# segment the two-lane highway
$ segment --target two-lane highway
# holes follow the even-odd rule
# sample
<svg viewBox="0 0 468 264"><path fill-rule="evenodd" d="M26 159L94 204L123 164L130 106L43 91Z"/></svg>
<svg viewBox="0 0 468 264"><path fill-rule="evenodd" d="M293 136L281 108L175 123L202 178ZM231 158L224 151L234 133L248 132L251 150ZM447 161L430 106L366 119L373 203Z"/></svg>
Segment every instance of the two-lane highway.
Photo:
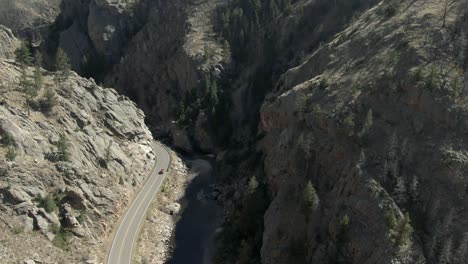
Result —
<svg viewBox="0 0 468 264"><path fill-rule="evenodd" d="M161 145L157 143L153 143L153 148L157 158L157 163L150 177L146 183L142 188L121 221L116 232L112 243L107 262L109 264L131 264L132 260L132 252L136 242L140 227L145 217L147 211L154 198L159 190L166 175L170 160L170 155L166 149ZM163 174L158 173L163 169Z"/></svg>

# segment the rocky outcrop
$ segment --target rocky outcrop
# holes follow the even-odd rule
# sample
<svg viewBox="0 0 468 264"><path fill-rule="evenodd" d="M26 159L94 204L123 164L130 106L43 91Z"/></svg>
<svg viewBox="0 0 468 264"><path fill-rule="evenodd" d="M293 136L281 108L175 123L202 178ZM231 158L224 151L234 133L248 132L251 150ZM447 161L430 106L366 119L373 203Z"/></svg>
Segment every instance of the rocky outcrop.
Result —
<svg viewBox="0 0 468 264"><path fill-rule="evenodd" d="M28 29L32 29L41 26L51 24L53 23L59 12L59 8L60 0L0 0L0 24L7 26L16 32Z"/></svg>
<svg viewBox="0 0 468 264"><path fill-rule="evenodd" d="M152 151L152 137L144 122L145 115L127 97L117 94L114 89L98 87L94 81L82 78L73 73L65 80L58 83L53 73L44 72L44 88L38 91L38 95L28 99L30 105L44 97L45 89L53 89L57 103L52 112L44 113L28 108L25 95L18 87L20 72L16 64L0 58L0 91L3 101L0 107L0 138L4 139L8 137L11 143L3 142L0 148L0 167L6 176L0 177L0 204L5 207L0 213L0 218L19 223L13 228L24 233L32 229L41 231L44 235L32 237L31 243L48 245L47 238L57 245L77 248L70 254L52 254L54 261L74 263L91 252L102 253L110 230L122 207L135 190L142 184L154 165L155 157ZM9 262L21 257L32 257L34 252L45 258L44 254L48 250L37 250L36 246L22 252L14 252L3 260ZM58 141L62 149L65 144L68 160L57 160ZM15 236L1 235L9 240L8 245L14 245ZM6 159L7 151L15 151L16 157ZM0 222L1 227L7 232L10 228L5 228L4 222ZM32 76L32 68L27 68L27 74ZM70 235L76 238L70 240Z"/></svg>
<svg viewBox="0 0 468 264"><path fill-rule="evenodd" d="M137 24L133 16L132 11L136 1L130 0L121 1L99 0L92 0L80 1L64 0L61 4L61 10L60 15L54 25L55 29L50 33L53 35L59 35L56 45L66 51L70 58L74 69L81 73L88 75L97 76L99 71L104 71L98 67L104 67L109 64L113 64L118 63L122 55L122 51L134 33Z"/></svg>
<svg viewBox="0 0 468 264"><path fill-rule="evenodd" d="M60 15L49 40L49 46L61 47L69 55L74 69L81 74L93 77L129 96L147 113L148 119L157 135L164 136L181 133L173 131L173 122L178 119L177 110L179 103L189 94L195 90L202 91L207 75L212 81L220 78L225 68L230 62L228 47L216 38L211 19L214 15L217 7L222 2L213 0L193 1L116 1L102 0L68 1L62 3ZM209 138L213 133L205 126L197 126L197 134L189 129L185 131L191 144L198 145L205 151L214 151L214 143Z"/></svg>
<svg viewBox="0 0 468 264"><path fill-rule="evenodd" d="M14 51L18 48L20 44L19 42L14 36L11 30L8 28L4 26L0 25L0 58L5 58L10 59L14 57Z"/></svg>

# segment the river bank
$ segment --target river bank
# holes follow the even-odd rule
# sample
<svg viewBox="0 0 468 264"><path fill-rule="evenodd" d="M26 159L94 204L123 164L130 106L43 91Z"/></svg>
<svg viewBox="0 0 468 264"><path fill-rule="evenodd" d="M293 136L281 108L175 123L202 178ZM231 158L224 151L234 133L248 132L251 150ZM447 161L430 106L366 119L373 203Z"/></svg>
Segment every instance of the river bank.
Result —
<svg viewBox="0 0 468 264"><path fill-rule="evenodd" d="M144 264L161 264L165 263L174 264L211 264L212 242L221 218L222 208L212 198L212 187L216 181L216 176L213 169L214 161L204 157L199 158L187 156L183 157L171 151L172 162L166 179L160 192L153 203L141 231L134 262Z"/></svg>

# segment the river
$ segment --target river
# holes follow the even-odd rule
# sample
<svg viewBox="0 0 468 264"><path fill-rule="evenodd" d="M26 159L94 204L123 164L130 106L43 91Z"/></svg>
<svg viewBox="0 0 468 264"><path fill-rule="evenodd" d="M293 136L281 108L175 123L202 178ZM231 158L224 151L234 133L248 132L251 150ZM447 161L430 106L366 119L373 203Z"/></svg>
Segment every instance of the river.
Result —
<svg viewBox="0 0 468 264"><path fill-rule="evenodd" d="M176 226L175 236L174 240L175 244L174 252L172 258L166 263L171 264L211 264L212 247L214 235L219 224L222 212L222 208L212 199L207 199L205 194L210 191L209 185L215 183L216 178L210 162L202 159L187 160L187 162L190 167L189 175L192 179L187 187L183 202L184 210Z"/></svg>

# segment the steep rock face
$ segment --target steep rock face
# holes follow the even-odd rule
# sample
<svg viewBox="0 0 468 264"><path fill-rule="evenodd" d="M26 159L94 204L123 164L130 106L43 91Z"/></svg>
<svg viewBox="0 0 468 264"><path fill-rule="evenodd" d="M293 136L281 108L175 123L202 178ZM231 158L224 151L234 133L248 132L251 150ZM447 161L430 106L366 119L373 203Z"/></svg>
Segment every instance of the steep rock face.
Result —
<svg viewBox="0 0 468 264"><path fill-rule="evenodd" d="M15 32L30 28L30 29L39 26L53 23L59 12L59 8L60 0L0 0L0 23L10 28Z"/></svg>
<svg viewBox="0 0 468 264"><path fill-rule="evenodd" d="M1 59L0 64L0 92L2 96L2 102L0 106L0 134L2 139L11 138L8 143L3 142L0 148L0 170L3 174L0 178L0 201L1 236L8 241L0 246L0 252L10 252L1 256L4 263L17 263L33 258L50 263L62 262L69 263L78 263L90 254L103 257L109 233L122 207L143 182L153 167L155 159L152 149L152 136L144 122L144 114L127 98L117 94L115 90L100 88L93 81L79 77L73 72L66 80L56 83L56 76L44 71L44 89L40 90L37 96L30 99L33 107L33 102L42 98L46 88L55 90L57 95L57 104L52 112L46 115L41 112L27 110L26 97L18 87L20 72L15 63ZM60 146L67 145L68 161L59 161ZM53 244L61 247L74 248L66 254L58 248L38 245L50 245L47 239L51 240ZM10 160L8 153L12 149L16 154L14 161ZM41 232L27 233L31 226ZM32 68L26 68L27 74L32 75ZM11 229L20 234L11 235ZM70 241L69 236L76 237Z"/></svg>
<svg viewBox="0 0 468 264"><path fill-rule="evenodd" d="M88 0L82 1L72 1L66 0L61 2L61 10L60 15L55 23L52 34L58 34L57 46L65 50L71 59L72 64L74 68L81 73L89 74L100 69L94 68L108 63L113 64L118 62L121 56L122 51L132 34L134 25L136 22L132 20L132 7L136 2L128 0L124 1Z"/></svg>
<svg viewBox="0 0 468 264"><path fill-rule="evenodd" d="M464 247L463 229L466 224L467 184L466 133L467 129L466 82L464 55L466 48L463 44L466 32L464 26L463 1L454 1L443 25L441 4L428 1L394 1L379 4L360 15L342 32L316 50L300 65L287 71L279 80L276 91L268 96L261 109L261 130L265 135L260 144L265 157L265 177L274 199L266 212L261 254L263 263L284 263L299 258L298 263L339 261L345 263L413 263L424 260L431 264L448 258L451 263L463 263L467 252L456 250ZM314 212L304 213L304 191L307 181L313 182L320 199L320 207ZM399 240L397 228L387 221L391 213L398 219L410 219L413 231L406 241ZM346 215L349 220L346 241L342 241L342 220Z"/></svg>
<svg viewBox="0 0 468 264"><path fill-rule="evenodd" d="M54 34L58 37L57 46L63 48L71 58L74 69L85 75L94 77L130 96L147 114L149 123L154 125L154 130L160 135L171 135L174 139L177 133L173 129L173 123L177 118L178 108L181 102L194 90L202 90L206 76L212 80L219 79L224 66L230 63L229 53L220 41L216 38L211 21L215 9L221 2L212 0L194 1L96 1L63 1L59 18L56 23ZM209 151L213 149L214 142L207 142L210 137L204 137L203 149ZM183 131L196 144L201 144L191 131ZM210 134L206 126L198 126L200 134ZM194 118L194 122L204 116Z"/></svg>
<svg viewBox="0 0 468 264"><path fill-rule="evenodd" d="M19 41L15 38L11 30L8 28L4 26L0 25L0 57L3 58L8 58L10 59L14 57L14 52L19 45Z"/></svg>

